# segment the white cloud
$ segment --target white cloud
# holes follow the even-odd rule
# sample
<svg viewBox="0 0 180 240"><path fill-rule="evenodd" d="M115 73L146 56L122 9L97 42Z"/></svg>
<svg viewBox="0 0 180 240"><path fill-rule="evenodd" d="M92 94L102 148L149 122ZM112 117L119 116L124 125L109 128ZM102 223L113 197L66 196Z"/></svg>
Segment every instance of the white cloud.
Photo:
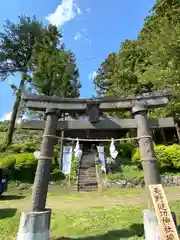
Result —
<svg viewBox="0 0 180 240"><path fill-rule="evenodd" d="M89 12L91 12L91 10L92 9L88 8L84 11Z"/></svg>
<svg viewBox="0 0 180 240"><path fill-rule="evenodd" d="M92 43L91 38L90 40L87 36L86 39L86 40L90 45Z"/></svg>
<svg viewBox="0 0 180 240"><path fill-rule="evenodd" d="M76 41L81 39L82 35L80 32L77 32L73 39Z"/></svg>
<svg viewBox="0 0 180 240"><path fill-rule="evenodd" d="M82 12L80 8L78 6L77 10L77 14L78 12L79 16Z"/></svg>
<svg viewBox="0 0 180 240"><path fill-rule="evenodd" d="M49 14L46 18L52 25L57 25L55 26L60 27L77 16L77 15L81 14L81 10L77 5L76 0L62 0L62 3L58 5L54 13Z"/></svg>
<svg viewBox="0 0 180 240"><path fill-rule="evenodd" d="M0 118L1 123L3 121L10 120L11 116L11 112L7 113L6 112L2 118Z"/></svg>
<svg viewBox="0 0 180 240"><path fill-rule="evenodd" d="M11 120L11 116L12 112L8 112L10 113L5 113L3 117L1 119L0 117L0 122L9 121ZM15 121L18 123L20 123L22 119L23 120L29 119L25 116L21 117L23 118L19 118Z"/></svg>
<svg viewBox="0 0 180 240"><path fill-rule="evenodd" d="M97 76L97 72L96 71L92 71L90 74L89 72L88 79L93 80L95 80L93 79Z"/></svg>

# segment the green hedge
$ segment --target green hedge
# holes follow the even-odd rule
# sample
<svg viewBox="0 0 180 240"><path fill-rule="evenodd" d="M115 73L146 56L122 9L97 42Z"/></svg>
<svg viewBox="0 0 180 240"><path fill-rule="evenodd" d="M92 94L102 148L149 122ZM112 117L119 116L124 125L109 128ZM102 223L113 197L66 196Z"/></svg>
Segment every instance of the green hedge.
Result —
<svg viewBox="0 0 180 240"><path fill-rule="evenodd" d="M16 180L29 182L33 182L36 170L38 160L34 158L34 157L33 153L19 153L17 154L5 155L0 157L0 168L3 168L7 173L10 180ZM64 178L63 174L59 172L59 166L57 166L57 162L55 162L55 158L54 157L52 164L51 175L51 179L49 180L57 181L55 180L60 180Z"/></svg>
<svg viewBox="0 0 180 240"><path fill-rule="evenodd" d="M0 167L4 169L8 173L9 179L14 180L33 181L36 169L37 164L37 160L34 157L32 153L21 153L19 154L5 155L1 157L0 158Z"/></svg>
<svg viewBox="0 0 180 240"><path fill-rule="evenodd" d="M175 144L170 146L159 145L154 147L155 148L155 152L158 164L161 170L162 169L173 169L180 170L180 145ZM131 160L139 166L141 166L140 154L139 149L136 149L136 150Z"/></svg>
<svg viewBox="0 0 180 240"><path fill-rule="evenodd" d="M139 180L144 178L144 174L142 170L141 170L135 165L127 165L121 164L121 172L108 174L108 179L111 180L115 181L116 180L121 180L125 179L129 181L134 180Z"/></svg>
<svg viewBox="0 0 180 240"><path fill-rule="evenodd" d="M121 142L118 146L117 144L117 149L119 153L120 156L124 158L131 159L134 152L136 148L136 147L135 143L131 142Z"/></svg>
<svg viewBox="0 0 180 240"><path fill-rule="evenodd" d="M28 142L17 144L12 144L14 145L10 146L10 150L11 150L15 153L19 153L23 152L25 153L29 152L27 153L32 153L37 150L37 146L36 142L28 141Z"/></svg>
<svg viewBox="0 0 180 240"><path fill-rule="evenodd" d="M6 132L8 128L8 125L3 123L4 122L0 122L0 132Z"/></svg>

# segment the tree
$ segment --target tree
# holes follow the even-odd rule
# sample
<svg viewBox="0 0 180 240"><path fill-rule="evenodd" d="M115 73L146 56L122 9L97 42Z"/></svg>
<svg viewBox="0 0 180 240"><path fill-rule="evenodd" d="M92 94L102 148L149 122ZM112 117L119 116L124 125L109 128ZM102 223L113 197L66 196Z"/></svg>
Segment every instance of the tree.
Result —
<svg viewBox="0 0 180 240"><path fill-rule="evenodd" d="M153 89L157 89L173 88L173 96L171 99L168 112L166 108L166 113L175 115L179 112L178 107L179 105L177 99L179 95L180 73L179 69L180 69L179 63L180 57L180 44L179 46L180 38L180 19L179 15L180 3L178 0L158 0L151 10L151 15L146 18L145 23L137 39L138 40L125 40L121 45L119 52L114 54L116 56L115 61L111 59L108 63L108 67L110 65L114 67L110 71L104 68L104 61L101 65L100 70L95 80L95 86L101 89L108 83L108 87L106 88L106 92L99 91L103 95L107 94L116 95L126 94L129 92L134 94L143 92L144 91L152 91Z"/></svg>
<svg viewBox="0 0 180 240"><path fill-rule="evenodd" d="M33 73L32 78L32 82L37 92L49 96L53 96L53 95L65 97L79 97L79 92L80 84L78 80L79 76L79 73L75 63L75 59L73 55L70 51L65 51L62 49L58 49L51 54L47 54L46 52L39 53L36 69Z"/></svg>
<svg viewBox="0 0 180 240"><path fill-rule="evenodd" d="M97 75L94 80L94 83L97 94L103 96L109 95L110 90L111 92L111 87L113 83L112 77L113 75L114 69L115 71L115 66L117 54L115 53L110 53L108 57L103 61L98 69L97 74Z"/></svg>
<svg viewBox="0 0 180 240"><path fill-rule="evenodd" d="M139 40L143 42L144 48L146 48L149 53L149 59L151 62L151 66L149 67L141 78L142 81L147 81L149 78L152 81L155 89L160 89L171 88L173 93L168 106L166 109L161 109L157 111L153 111L152 114L155 116L173 116L176 122L176 127L180 142L180 106L179 102L180 90L180 49L180 15L179 17L180 2L177 0L158 0L152 9L152 13L150 17L148 17L142 30L139 36Z"/></svg>
<svg viewBox="0 0 180 240"><path fill-rule="evenodd" d="M10 75L19 72L21 73L21 78L20 83L18 87L13 85L11 85L15 93L16 97L13 108L10 123L8 129L7 134L2 150L4 150L11 144L17 115L21 99L21 94L25 87L27 76L29 69L28 65L31 58L32 53L34 45L42 35L42 24L37 20L35 16L31 18L23 15L19 17L19 23L16 24L11 22L8 19L5 23L4 27L4 31L0 33L0 72L1 80L5 80Z"/></svg>
<svg viewBox="0 0 180 240"><path fill-rule="evenodd" d="M44 94L48 96L53 96L53 95L65 97L79 97L80 93L79 90L81 86L79 80L79 70L77 69L75 56L73 54L70 50L66 50L64 45L61 41L61 35L58 31L56 27L49 25L45 30L43 38L41 42L37 42L37 44L34 49L34 53L32 56L31 64L35 67L31 78L31 82L38 93Z"/></svg>
<svg viewBox="0 0 180 240"><path fill-rule="evenodd" d="M116 60L109 59L108 66L114 66L110 70L104 67L104 61L101 65L94 83L101 95L105 95L120 96L121 94L125 95L128 93L132 93L134 94L156 90L171 88L173 93L167 108L154 110L150 112L150 116L159 117L173 116L176 122L178 135L180 140L180 105L179 101L180 91L180 18L179 12L180 6L180 0L157 0L151 11L149 16L145 19L145 23L136 40L125 40L121 45L119 52L114 54ZM106 87L104 93L102 90Z"/></svg>

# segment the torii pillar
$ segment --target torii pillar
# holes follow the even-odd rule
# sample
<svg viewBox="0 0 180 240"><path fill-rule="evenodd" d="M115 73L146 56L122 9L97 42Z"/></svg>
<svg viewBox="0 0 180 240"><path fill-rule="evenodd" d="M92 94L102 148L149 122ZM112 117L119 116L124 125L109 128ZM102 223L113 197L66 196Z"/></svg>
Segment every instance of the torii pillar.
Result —
<svg viewBox="0 0 180 240"><path fill-rule="evenodd" d="M54 153L54 146L55 140L54 136L56 135L57 125L59 117L58 110L53 108L46 109L46 121L41 149L40 158L38 162L35 178L32 193L32 212L22 212L17 240L50 240L50 235L49 231L50 227L51 211L50 209L45 209L48 189L48 185L49 181L52 164L52 160Z"/></svg>
<svg viewBox="0 0 180 240"><path fill-rule="evenodd" d="M149 126L147 115L148 111L146 107L142 105L135 105L132 110L132 112L136 120L137 124L137 135L139 143L140 153L140 155L143 167L145 183L146 187L151 184L158 184L161 182L160 175L157 164L154 149L152 138L151 130ZM159 232L157 219L154 210L150 208L150 209L145 210L143 211L144 219L144 224L145 240L152 240L159 239ZM151 199L149 198L149 203L151 203Z"/></svg>
<svg viewBox="0 0 180 240"><path fill-rule="evenodd" d="M161 181L156 159L155 155L153 142L152 139L152 135L147 116L148 111L146 107L142 105L135 105L132 110L132 112L134 116L137 123L137 135L139 143L140 153L142 163L144 172L144 177L146 186L150 185L151 184L160 184Z"/></svg>

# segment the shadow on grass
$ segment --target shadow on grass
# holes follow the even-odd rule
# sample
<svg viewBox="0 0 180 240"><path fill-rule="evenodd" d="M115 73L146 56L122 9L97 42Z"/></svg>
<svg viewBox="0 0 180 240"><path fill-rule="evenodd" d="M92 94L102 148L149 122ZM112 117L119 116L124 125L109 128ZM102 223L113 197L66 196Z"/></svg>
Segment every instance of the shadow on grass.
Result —
<svg viewBox="0 0 180 240"><path fill-rule="evenodd" d="M16 214L17 210L16 208L2 208L4 209L0 209L0 219L2 219L12 217Z"/></svg>
<svg viewBox="0 0 180 240"><path fill-rule="evenodd" d="M7 200L13 200L24 199L25 197L26 196L14 195L3 195L1 196L0 197L0 201Z"/></svg>
<svg viewBox="0 0 180 240"><path fill-rule="evenodd" d="M76 238L61 237L57 238L52 238L52 240L73 240L77 239L82 240L115 240L119 240L124 238L124 239L137 236L138 237L142 237L144 235L144 231L143 224L133 224L127 229L116 230L110 231L102 235L93 236L78 238L74 237Z"/></svg>

